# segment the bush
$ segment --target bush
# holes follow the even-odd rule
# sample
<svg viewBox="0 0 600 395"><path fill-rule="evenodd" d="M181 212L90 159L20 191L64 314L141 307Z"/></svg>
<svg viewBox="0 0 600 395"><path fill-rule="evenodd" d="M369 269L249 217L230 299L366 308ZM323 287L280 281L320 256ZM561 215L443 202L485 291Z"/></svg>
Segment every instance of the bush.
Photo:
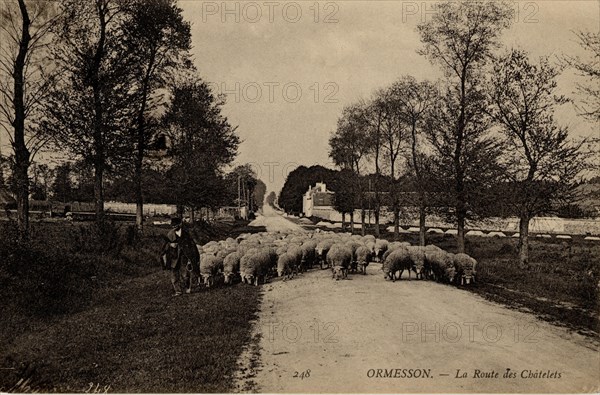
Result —
<svg viewBox="0 0 600 395"><path fill-rule="evenodd" d="M127 236L121 231L121 227L111 220L106 220L99 224L83 225L79 227L80 231L76 241L79 248L79 252L103 254L107 254L115 257L119 255L126 243Z"/></svg>
<svg viewBox="0 0 600 395"><path fill-rule="evenodd" d="M64 255L48 248L44 249L36 248L24 243L18 242L4 232L0 237L0 288L3 299L12 301L27 314L47 315L67 313L79 310L90 302L92 293L92 281L96 269L71 255Z"/></svg>

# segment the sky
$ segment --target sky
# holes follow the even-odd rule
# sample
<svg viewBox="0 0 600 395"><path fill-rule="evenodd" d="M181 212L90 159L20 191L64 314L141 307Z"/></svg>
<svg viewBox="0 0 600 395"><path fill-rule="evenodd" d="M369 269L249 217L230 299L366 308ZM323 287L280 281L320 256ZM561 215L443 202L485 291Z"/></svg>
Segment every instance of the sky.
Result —
<svg viewBox="0 0 600 395"><path fill-rule="evenodd" d="M431 17L433 2L392 0L384 1L213 1L185 0L180 2L185 18L192 23L193 56L200 74L217 92L228 94L224 113L237 128L242 141L236 163L250 163L270 190L280 191L288 173L298 166L318 164L333 167L328 155L328 139L344 106L361 99L368 99L376 89L385 87L404 75L412 75L418 79L436 79L442 76L439 69L417 53L421 45L416 28L418 23ZM584 55L573 32L580 30L598 31L600 27L600 1L515 1L515 19L511 28L502 35L502 42L507 48L514 47L529 51L533 56ZM600 132L575 114L570 106L559 110L559 122L570 127L573 136L588 136ZM565 72L558 81L561 93L570 94L574 91L577 78L572 72Z"/></svg>
<svg viewBox="0 0 600 395"><path fill-rule="evenodd" d="M216 92L227 94L227 102L223 111L237 131L242 141L235 164L250 163L269 190L279 191L289 173L299 165L319 165L335 167L328 156L328 141L344 106L362 99L369 99L376 90L387 86L404 75L433 80L442 76L439 68L417 53L421 46L416 25L431 18L434 3L430 1L363 1L359 0L325 1L301 0L291 1L179 0L184 18L192 23L193 58L200 75ZM502 45L527 50L534 56L586 55L577 42L574 31L600 31L600 1L523 0L514 2L515 18L511 28L502 35ZM600 126L591 124L576 115L572 105L565 105L556 112L560 125L567 125L574 137L600 136ZM559 92L571 96L580 78L567 69L559 78ZM1 153L8 153L10 149L6 136L0 136Z"/></svg>

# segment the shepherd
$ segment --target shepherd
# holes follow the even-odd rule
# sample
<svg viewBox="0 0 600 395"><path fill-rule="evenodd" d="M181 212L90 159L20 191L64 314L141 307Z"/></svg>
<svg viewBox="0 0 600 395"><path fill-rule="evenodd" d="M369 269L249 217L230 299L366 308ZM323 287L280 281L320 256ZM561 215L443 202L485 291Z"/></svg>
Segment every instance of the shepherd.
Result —
<svg viewBox="0 0 600 395"><path fill-rule="evenodd" d="M196 245L189 231L183 224L180 217L171 217L171 230L167 233L165 241L161 250L161 259L163 270L169 270L171 282L174 290L174 296L179 296L182 294L181 283L182 276L186 289L186 293L191 293L194 275L196 279L200 279L199 254Z"/></svg>

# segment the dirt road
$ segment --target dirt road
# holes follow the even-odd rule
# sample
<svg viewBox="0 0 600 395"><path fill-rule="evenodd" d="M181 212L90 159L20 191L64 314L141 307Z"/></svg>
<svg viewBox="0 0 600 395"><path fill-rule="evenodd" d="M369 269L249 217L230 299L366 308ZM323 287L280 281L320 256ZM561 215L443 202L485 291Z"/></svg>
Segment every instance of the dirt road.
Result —
<svg viewBox="0 0 600 395"><path fill-rule="evenodd" d="M280 215L268 204L263 204L263 215L257 214L257 218L248 225L251 226L265 226L267 231L293 231L304 232L305 230L300 226L291 222Z"/></svg>
<svg viewBox="0 0 600 395"><path fill-rule="evenodd" d="M485 300L469 292L436 283L403 279L394 283L383 280L379 264L371 264L366 275L351 275L349 280L333 281L328 270L315 270L286 282L276 279L264 286L262 305L255 332L261 338L254 357L260 364L253 378L255 390L264 393L293 392L375 392L598 392L600 357L596 344L585 338L539 320L532 315L511 310ZM268 214L264 217L267 223L283 224Z"/></svg>

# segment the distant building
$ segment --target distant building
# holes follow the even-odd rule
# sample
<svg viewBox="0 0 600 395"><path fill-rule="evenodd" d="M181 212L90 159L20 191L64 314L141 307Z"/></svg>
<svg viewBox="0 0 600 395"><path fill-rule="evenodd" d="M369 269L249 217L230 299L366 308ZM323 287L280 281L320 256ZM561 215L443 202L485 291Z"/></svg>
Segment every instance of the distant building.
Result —
<svg viewBox="0 0 600 395"><path fill-rule="evenodd" d="M306 217L310 217L314 215L315 211L322 210L329 210L333 209L333 202L334 192L327 190L325 183L319 182L313 187L309 187L307 192L303 196L303 212Z"/></svg>

